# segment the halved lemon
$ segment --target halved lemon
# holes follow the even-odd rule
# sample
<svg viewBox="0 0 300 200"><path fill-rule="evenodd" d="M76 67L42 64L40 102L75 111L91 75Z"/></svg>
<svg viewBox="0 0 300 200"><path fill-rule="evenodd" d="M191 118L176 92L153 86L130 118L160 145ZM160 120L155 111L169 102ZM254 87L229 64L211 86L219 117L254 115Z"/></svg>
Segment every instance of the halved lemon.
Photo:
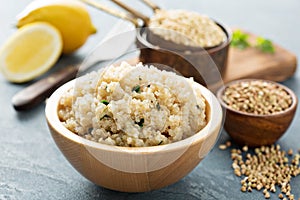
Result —
<svg viewBox="0 0 300 200"><path fill-rule="evenodd" d="M28 81L33 79L39 76L44 73L48 70L55 64L62 52L63 43L62 42L62 38L60 33L55 27L48 23L44 22L36 22L24 26L16 31L3 45L0 50L0 68L3 74L6 79L12 82L20 83Z"/></svg>

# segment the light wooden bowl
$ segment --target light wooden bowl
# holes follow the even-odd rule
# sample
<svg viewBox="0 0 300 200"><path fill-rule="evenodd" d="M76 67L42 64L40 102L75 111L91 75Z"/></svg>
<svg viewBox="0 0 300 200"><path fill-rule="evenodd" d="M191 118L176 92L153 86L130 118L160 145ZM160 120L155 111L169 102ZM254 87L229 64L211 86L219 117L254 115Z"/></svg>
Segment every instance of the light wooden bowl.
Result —
<svg viewBox="0 0 300 200"><path fill-rule="evenodd" d="M57 113L59 100L63 94L75 84L74 80L67 83L54 92L47 102L45 113L49 128L53 138L58 147L74 168L85 177L96 184L100 186L114 190L126 192L143 192L161 188L176 182L182 178L195 168L198 164L208 153L214 145L219 135L222 119L222 109L216 97L207 89L199 84L201 91L207 102L207 112L208 124L201 131L186 139L171 144L148 147L119 147L102 144L90 141L81 137L66 129L60 121Z"/></svg>
<svg viewBox="0 0 300 200"><path fill-rule="evenodd" d="M286 131L290 125L294 117L297 106L297 98L294 92L285 86L276 82L265 80L264 81L270 82L277 85L287 91L287 93L291 96L292 100L291 106L287 109L281 112L276 113L269 115L260 115L237 111L231 108L222 100L222 96L226 87L234 83L255 80L262 80L260 79L242 79L230 82L225 85L217 91L217 96L222 106L222 107L226 109L226 113L224 127L226 131L238 145L247 145L251 147L254 147L266 145L271 145L275 143Z"/></svg>

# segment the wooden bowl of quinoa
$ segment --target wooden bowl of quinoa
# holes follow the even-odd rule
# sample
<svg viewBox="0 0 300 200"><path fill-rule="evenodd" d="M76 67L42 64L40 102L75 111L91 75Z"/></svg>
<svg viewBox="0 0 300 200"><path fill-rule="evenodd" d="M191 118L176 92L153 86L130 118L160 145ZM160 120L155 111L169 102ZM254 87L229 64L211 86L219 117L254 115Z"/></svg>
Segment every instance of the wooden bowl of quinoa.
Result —
<svg viewBox="0 0 300 200"><path fill-rule="evenodd" d="M87 179L100 186L114 190L126 192L143 192L161 188L176 182L193 170L212 148L217 140L222 120L222 109L216 97L206 88L190 79L179 76L171 72L161 71L152 66L144 66L140 64L133 66L123 62L120 66L110 66L71 81L62 86L54 92L47 102L45 113L49 128L55 143L74 168Z"/></svg>
<svg viewBox="0 0 300 200"><path fill-rule="evenodd" d="M222 107L226 109L226 113L224 127L228 134L232 137L234 141L241 145L249 145L247 146L255 147L274 144L286 131L290 125L294 117L297 107L298 100L294 92L287 87L279 83L267 80L259 79L241 79L228 83L218 90L217 95Z"/></svg>

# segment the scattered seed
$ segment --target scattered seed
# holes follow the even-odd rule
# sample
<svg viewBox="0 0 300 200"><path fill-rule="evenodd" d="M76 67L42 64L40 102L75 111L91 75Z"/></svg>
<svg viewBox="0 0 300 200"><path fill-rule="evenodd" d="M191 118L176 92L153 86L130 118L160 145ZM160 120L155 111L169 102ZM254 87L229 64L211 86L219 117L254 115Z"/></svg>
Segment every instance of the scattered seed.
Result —
<svg viewBox="0 0 300 200"><path fill-rule="evenodd" d="M289 152L282 151L279 145L273 145L271 146L263 146L259 148L254 149L255 154L248 152L247 146L242 147L242 151L238 149L231 149L232 167L234 170L234 174L242 178L241 183L241 191L246 192L250 192L255 188L258 192L263 188L263 193L266 199L270 198L270 192L274 193L277 191L276 186L280 188L281 192L278 197L281 199L288 197L289 200L294 199L294 195L291 192L291 187L290 182L292 178L300 174L300 167L299 165L300 155L296 154L292 157L288 156Z"/></svg>
<svg viewBox="0 0 300 200"><path fill-rule="evenodd" d="M294 200L294 195L292 193L289 197L290 200Z"/></svg>
<svg viewBox="0 0 300 200"><path fill-rule="evenodd" d="M227 148L228 147L224 144L220 144L222 145L219 145L219 149L222 150L226 150Z"/></svg>
<svg viewBox="0 0 300 200"><path fill-rule="evenodd" d="M285 198L284 197L282 193L281 193L277 196L281 199Z"/></svg>
<svg viewBox="0 0 300 200"><path fill-rule="evenodd" d="M270 191L274 193L276 192L275 184L274 186L273 184L270 188Z"/></svg>
<svg viewBox="0 0 300 200"><path fill-rule="evenodd" d="M261 184L257 184L256 188L259 192L261 190L263 186Z"/></svg>
<svg viewBox="0 0 300 200"><path fill-rule="evenodd" d="M232 142L228 141L224 144L228 147L231 147L231 143Z"/></svg>
<svg viewBox="0 0 300 200"><path fill-rule="evenodd" d="M287 153L288 153L289 156L293 155L293 150L291 149L289 149Z"/></svg>
<svg viewBox="0 0 300 200"><path fill-rule="evenodd" d="M248 192L252 192L252 188L250 187L248 187L247 190Z"/></svg>
<svg viewBox="0 0 300 200"><path fill-rule="evenodd" d="M247 187L243 186L242 185L241 190L242 192L246 192L247 191Z"/></svg>
<svg viewBox="0 0 300 200"><path fill-rule="evenodd" d="M270 193L268 192L266 192L264 196L265 196L266 199L269 199L270 197Z"/></svg>
<svg viewBox="0 0 300 200"><path fill-rule="evenodd" d="M241 149L245 152L249 151L248 150L248 146L245 146Z"/></svg>

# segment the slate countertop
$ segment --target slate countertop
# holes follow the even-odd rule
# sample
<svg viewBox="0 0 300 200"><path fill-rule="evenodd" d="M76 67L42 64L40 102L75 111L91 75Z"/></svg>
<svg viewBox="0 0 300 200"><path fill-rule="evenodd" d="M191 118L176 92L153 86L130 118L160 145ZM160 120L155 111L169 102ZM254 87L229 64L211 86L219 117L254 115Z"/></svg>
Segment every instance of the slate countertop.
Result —
<svg viewBox="0 0 300 200"><path fill-rule="evenodd" d="M229 151L222 151L218 150L218 144L223 143L229 139L228 135L223 130L216 146L202 162L187 176L175 184L159 190L145 193L121 193L105 189L97 186L87 180L74 170L59 151L51 137L46 124L44 112L45 104L43 103L31 110L24 112L16 112L11 105L11 99L15 93L24 88L27 84L13 84L6 81L0 73L0 133L0 199L20 199L24 200L43 199L133 199L253 199L264 199L261 192L244 193L240 192L240 180L233 173ZM155 1L164 8L179 8L192 10L206 14L227 24L232 27L239 27L272 40L299 56L300 56L300 11L300 0L267 0L263 1L257 0L246 0L242 1L232 0L210 0L198 1L190 0L184 1L176 0ZM64 66L80 62L95 45L109 30L112 24L116 23L118 19L93 9L90 9L93 21L98 29L98 33L90 37L86 44L74 54L62 57L52 71L58 70ZM0 45L14 32L15 16L28 4L29 0L20 1L16 0L5 1L1 0L0 11L1 15L0 22L1 26L0 37ZM295 119L285 135L277 142L286 150L291 148L295 151L300 148L300 121L298 108ZM283 83L293 90L300 97L300 74L299 69L294 76ZM300 176L292 180L293 193L298 199L300 196ZM126 0L125 2L138 8L149 16L151 11L138 1L132 1ZM272 194L271 199L278 199L278 197Z"/></svg>

